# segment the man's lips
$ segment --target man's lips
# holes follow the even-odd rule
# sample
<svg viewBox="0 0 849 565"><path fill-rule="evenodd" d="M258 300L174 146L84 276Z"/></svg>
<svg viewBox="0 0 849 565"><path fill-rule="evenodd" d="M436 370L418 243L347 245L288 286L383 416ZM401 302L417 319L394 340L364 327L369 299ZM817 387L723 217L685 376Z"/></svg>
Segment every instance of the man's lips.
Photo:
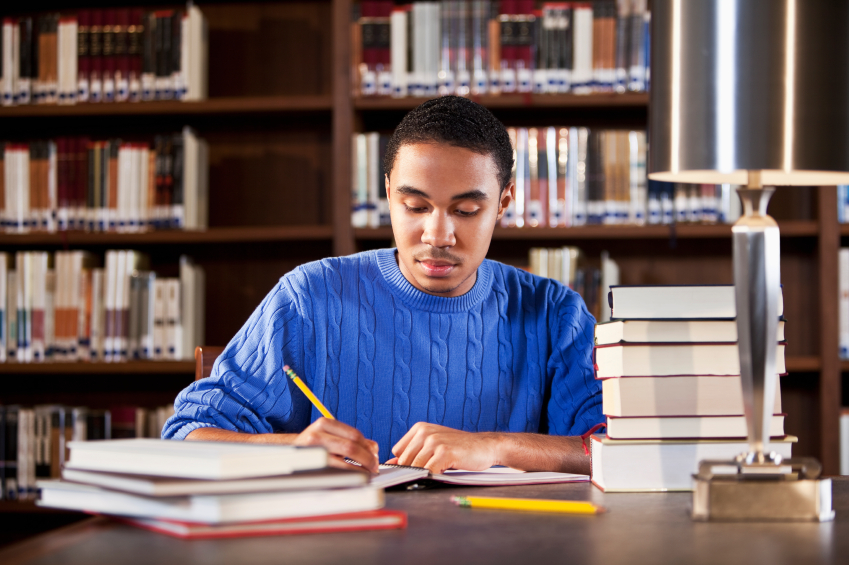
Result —
<svg viewBox="0 0 849 565"><path fill-rule="evenodd" d="M436 277L447 276L454 269L455 265L446 261L423 259L425 260L418 260L418 262L427 275Z"/></svg>

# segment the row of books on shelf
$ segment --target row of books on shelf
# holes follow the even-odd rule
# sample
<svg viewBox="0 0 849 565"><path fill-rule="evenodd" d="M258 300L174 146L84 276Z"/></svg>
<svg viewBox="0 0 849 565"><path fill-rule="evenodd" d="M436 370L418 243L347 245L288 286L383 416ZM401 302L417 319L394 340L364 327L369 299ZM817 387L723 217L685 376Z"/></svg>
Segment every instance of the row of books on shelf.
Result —
<svg viewBox="0 0 849 565"><path fill-rule="evenodd" d="M53 254L41 251L18 252L14 255L0 252L0 362L89 361L117 362L131 360L177 360L192 357L194 348L204 342L204 313L205 279L203 269L184 256L180 259L179 278L160 277L149 269L149 257L137 251L111 250L105 253L104 268L98 267L100 258L87 251L58 251Z"/></svg>
<svg viewBox="0 0 849 565"><path fill-rule="evenodd" d="M601 379L606 433L591 436L592 481L604 491L661 491L692 490L692 478L701 460L731 460L748 449L737 338L736 311L733 285L706 286L613 286L610 293L612 321L596 325L594 356L597 379ZM770 426L770 450L789 458L795 438L785 434L780 389L777 383ZM778 341L775 348L777 374L785 374L784 319L778 321ZM783 313L782 297L778 312Z"/></svg>
<svg viewBox="0 0 849 565"><path fill-rule="evenodd" d="M353 25L352 50L356 91L362 95L433 96L440 94L476 95L508 93L572 93L646 91L649 87L649 42L650 16L646 0L598 0L582 2L536 2L532 0L457 0L423 1L400 5L384 0L366 0L360 3L360 16Z"/></svg>
<svg viewBox="0 0 849 565"><path fill-rule="evenodd" d="M644 131L551 126L539 128L507 128L514 150L514 166L515 198L502 217L501 227L562 227L588 225L699 223L705 224L734 222L740 214L740 203L731 185L692 185L648 181L646 175L646 136ZM383 168L383 161L389 136L378 132L354 134L352 141L352 226L359 228L390 225L390 218Z"/></svg>
<svg viewBox="0 0 849 565"><path fill-rule="evenodd" d="M557 248L545 248L535 247L530 249L528 270L533 274L558 281L581 295L589 312L599 321L610 320L610 310L606 297L611 286L619 285L620 273L618 265L606 251L602 252L598 260L590 260L579 247L565 246Z"/></svg>
<svg viewBox="0 0 849 565"><path fill-rule="evenodd" d="M204 100L207 95L207 24L202 12L191 4L184 10L169 9L147 12L137 8L93 9L19 17L4 17L0 34L0 89L3 105L132 102L159 100Z"/></svg>
<svg viewBox="0 0 849 565"><path fill-rule="evenodd" d="M0 143L0 227L11 233L73 230L135 232L157 229L206 229L208 214L208 145L186 126L180 133L159 135L148 141L112 139L98 140L87 137L64 137L48 140Z"/></svg>
<svg viewBox="0 0 849 565"><path fill-rule="evenodd" d="M0 467L0 498L8 500L24 500L36 498L36 480L60 477L62 468L68 458L68 444L72 441L84 441L142 437L159 438L165 422L174 412L173 406L150 408L120 406L109 409L94 409L53 404L46 404L29 407L14 405L0 406L0 453L3 463Z"/></svg>

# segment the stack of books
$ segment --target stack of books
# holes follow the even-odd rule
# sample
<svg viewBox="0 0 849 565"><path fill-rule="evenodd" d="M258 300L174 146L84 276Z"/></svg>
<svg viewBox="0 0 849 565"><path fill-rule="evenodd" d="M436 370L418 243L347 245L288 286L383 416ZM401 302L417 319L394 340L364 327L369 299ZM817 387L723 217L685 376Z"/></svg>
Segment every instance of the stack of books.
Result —
<svg viewBox="0 0 849 565"><path fill-rule="evenodd" d="M594 435L591 440L593 483L604 491L661 491L692 490L692 476L701 460L730 460L748 449L737 341L734 285L708 286L614 286L609 295L612 317L610 322L597 325L595 333L595 361L597 378L603 381L603 410L606 417L606 436ZM796 438L785 435L780 392L777 386L770 432L770 449L785 457L791 457L791 447ZM784 345L784 319L778 321L778 342L776 346L776 373L785 374ZM784 311L781 297L779 316Z"/></svg>
<svg viewBox="0 0 849 565"><path fill-rule="evenodd" d="M62 472L62 480L38 481L41 496L38 505L110 515L136 526L176 536L189 538L242 536L313 532L403 528L407 522L403 512L379 510L383 505L383 490L369 485L369 474L327 468L328 454L323 448L227 443L135 439L70 443L70 456Z"/></svg>

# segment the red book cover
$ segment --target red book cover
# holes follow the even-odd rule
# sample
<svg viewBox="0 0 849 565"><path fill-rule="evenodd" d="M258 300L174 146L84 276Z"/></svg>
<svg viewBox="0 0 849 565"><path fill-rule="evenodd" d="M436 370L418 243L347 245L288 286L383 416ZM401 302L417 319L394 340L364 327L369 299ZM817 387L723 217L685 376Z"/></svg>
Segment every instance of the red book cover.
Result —
<svg viewBox="0 0 849 565"><path fill-rule="evenodd" d="M103 68L103 59L102 55L103 23L104 10L92 10L90 14L91 22L89 29L89 52L90 60L89 65L90 69L89 76L89 101L94 102L102 102L103 94L102 72Z"/></svg>
<svg viewBox="0 0 849 565"><path fill-rule="evenodd" d="M218 525L198 524L165 520L113 517L115 520L148 530L184 539L202 539L321 533L398 529L405 529L407 525L407 514L401 511L391 510L375 510L362 512L303 518L258 522L222 524Z"/></svg>
<svg viewBox="0 0 849 565"><path fill-rule="evenodd" d="M90 93L89 80L91 71L90 42L91 10L81 10L78 15L78 81L77 102L88 102Z"/></svg>
<svg viewBox="0 0 849 565"><path fill-rule="evenodd" d="M129 100L129 84L130 66L129 43L130 9L119 9L114 11L116 20L115 26L113 28L113 34L115 38L114 47L114 58L116 62L115 77L115 91L116 101L122 102Z"/></svg>
<svg viewBox="0 0 849 565"><path fill-rule="evenodd" d="M130 101L141 101L141 81L143 46L143 13L141 9L132 9L129 16L128 39L128 45L127 52L129 68L130 96Z"/></svg>
<svg viewBox="0 0 849 565"><path fill-rule="evenodd" d="M104 24L102 33L103 77L103 102L112 102L116 100L116 73L117 67L116 46L117 10L110 9L105 11L104 18Z"/></svg>
<svg viewBox="0 0 849 565"><path fill-rule="evenodd" d="M56 139L57 157L57 185L58 227L61 231L67 229L67 210L69 205L68 192L69 165L68 146L68 139L64 137L60 137Z"/></svg>

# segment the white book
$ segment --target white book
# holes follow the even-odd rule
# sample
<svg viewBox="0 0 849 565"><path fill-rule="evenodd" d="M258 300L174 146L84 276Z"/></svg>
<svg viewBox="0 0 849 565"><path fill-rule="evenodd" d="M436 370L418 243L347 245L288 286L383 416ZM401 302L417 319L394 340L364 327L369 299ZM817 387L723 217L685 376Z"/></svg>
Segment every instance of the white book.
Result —
<svg viewBox="0 0 849 565"><path fill-rule="evenodd" d="M106 252L106 261L105 280L106 280L104 305L105 309L105 322L103 344L103 360L107 362L116 361L115 348L116 350L116 297L118 273L118 251L111 250Z"/></svg>
<svg viewBox="0 0 849 565"><path fill-rule="evenodd" d="M17 273L13 268L7 271L6 294L6 301L7 323L6 327L7 345L7 361L17 361L17 300L18 296L17 291Z"/></svg>
<svg viewBox="0 0 849 565"><path fill-rule="evenodd" d="M636 440L620 441L593 435L591 439L592 483L605 492L645 492L692 491L692 475L697 472L700 460L732 460L741 453L748 451L748 443L744 440ZM790 435L780 440L772 439L768 448L786 458L791 457L792 444L798 440Z"/></svg>
<svg viewBox="0 0 849 565"><path fill-rule="evenodd" d="M109 202L109 229L115 231L120 231L121 215L123 211L122 202L126 197L124 195L129 191L133 181L131 177L132 170L131 161L133 157L132 144L128 143L122 143L118 152L118 168L116 194L117 203Z"/></svg>
<svg viewBox="0 0 849 565"><path fill-rule="evenodd" d="M610 291L610 301L613 319L727 319L736 318L736 302L733 285L635 285L633 286L613 286ZM783 315L783 290L779 289L778 317Z"/></svg>
<svg viewBox="0 0 849 565"><path fill-rule="evenodd" d="M78 25L76 17L61 17L59 25L58 45L60 50L58 60L59 90L59 104L75 104L77 99L78 51Z"/></svg>
<svg viewBox="0 0 849 565"><path fill-rule="evenodd" d="M167 285L165 289L166 307L166 324L165 343L166 347L165 358L167 359L178 360L184 358L183 347L183 314L181 310L181 283L179 279L166 279Z"/></svg>
<svg viewBox="0 0 849 565"><path fill-rule="evenodd" d="M355 134L355 159L354 163L356 172L355 196L353 205L352 218L352 224L354 228L363 228L368 226L369 215L367 206L368 200L368 143L366 134Z"/></svg>
<svg viewBox="0 0 849 565"><path fill-rule="evenodd" d="M105 297L105 273L104 269L92 269L92 308L91 327L90 350L90 361L102 361L104 357L103 352L105 317L104 299Z"/></svg>
<svg viewBox="0 0 849 565"><path fill-rule="evenodd" d="M202 480L152 476L132 474L106 473L65 468L62 473L62 478L66 481L85 484L139 495L158 497L225 494L285 491L304 491L359 487L369 483L368 474L334 469L326 469L315 471L303 471L285 475L251 478L223 480Z"/></svg>
<svg viewBox="0 0 849 565"><path fill-rule="evenodd" d="M366 133L366 168L367 172L366 177L367 185L366 194L366 203L368 219L367 226L371 228L376 228L380 226L379 200L379 189L378 184L382 179L382 168L379 162L379 133L375 132Z"/></svg>
<svg viewBox="0 0 849 565"><path fill-rule="evenodd" d="M182 132L183 142L183 186L184 214L185 220L182 225L186 229L198 230L206 229L208 222L208 146L205 140L198 138L195 132L189 127L185 127Z"/></svg>
<svg viewBox="0 0 849 565"><path fill-rule="evenodd" d="M593 11L591 5L579 5L574 7L573 16L573 63L571 88L574 93L585 94L591 92L591 86L593 78Z"/></svg>
<svg viewBox="0 0 849 565"><path fill-rule="evenodd" d="M166 301L167 283L165 279L157 278L153 281L154 303L154 320L153 343L153 359L161 360L166 358L165 355L167 351L166 338L166 311L167 305Z"/></svg>
<svg viewBox="0 0 849 565"><path fill-rule="evenodd" d="M155 326L154 311L155 306L154 303L155 298L154 287L156 276L154 272L147 271L141 282L140 294L139 305L140 303L139 322L139 355L141 359L154 359L154 330Z"/></svg>
<svg viewBox="0 0 849 565"><path fill-rule="evenodd" d="M706 344L702 343L654 344L623 344L596 346L595 351L596 375L599 379L618 377L697 375L740 375L740 364L737 344ZM786 373L785 356L785 345L781 343L776 346L775 373L780 374Z"/></svg>
<svg viewBox="0 0 849 565"><path fill-rule="evenodd" d="M640 343L737 343L737 320L617 320L595 325L595 345L605 345L623 342ZM782 319L778 324L777 342L785 341L785 323Z"/></svg>
<svg viewBox="0 0 849 565"><path fill-rule="evenodd" d="M408 95L408 77L407 62L408 40L407 34L408 18L408 9L395 9L392 11L390 19L390 38L392 81L392 97L404 97Z"/></svg>
<svg viewBox="0 0 849 565"><path fill-rule="evenodd" d="M45 335L46 297L48 257L48 252L32 252L32 272L31 276L32 292L32 360L36 362L45 362L47 352Z"/></svg>
<svg viewBox="0 0 849 565"><path fill-rule="evenodd" d="M207 96L208 82L208 27L206 18L197 6L193 5L187 8L188 28L188 64L186 74L186 91L183 99L187 101L205 100Z"/></svg>
<svg viewBox="0 0 849 565"><path fill-rule="evenodd" d="M182 358L189 359L193 358L195 347L204 345L205 339L204 329L205 317L205 279L203 267L193 264L187 256L180 256L180 280L182 304L182 316L183 326L181 352Z"/></svg>
<svg viewBox="0 0 849 565"><path fill-rule="evenodd" d="M629 417L662 416L707 416L740 415L744 414L741 376L665 376L663 377L641 377L611 378L602 380L603 404L603 413L608 416ZM778 414L782 412L780 386L776 386L776 396L772 412Z"/></svg>
<svg viewBox="0 0 849 565"><path fill-rule="evenodd" d="M310 491L284 491L260 493L217 495L197 495L189 497L163 498L154 498L112 491L92 486L60 481L39 481L38 486L43 491L39 506L93 511L108 514L215 524L222 523L269 520L348 513L377 509L383 506L383 490L368 486L353 488Z"/></svg>
<svg viewBox="0 0 849 565"><path fill-rule="evenodd" d="M849 358L849 248L841 248L839 251L839 296L838 306L839 328L839 340L840 354L841 358Z"/></svg>
<svg viewBox="0 0 849 565"><path fill-rule="evenodd" d="M284 445L263 445L236 443L147 439L128 439L124 440L69 442L70 454L67 468L94 471L196 479L221 480L282 475L299 471L314 470L326 468L328 459L327 451L320 447L299 447Z"/></svg>
<svg viewBox="0 0 849 565"><path fill-rule="evenodd" d="M681 439L704 438L746 438L748 433L745 416L739 415L720 415L716 416L692 416L684 417L674 416L652 417L607 417L607 436L612 439ZM770 437L784 437L784 415L776 414L771 417L769 433Z"/></svg>
<svg viewBox="0 0 849 565"><path fill-rule="evenodd" d="M620 274L618 264L610 258L607 251L601 252L601 281L600 288L601 296L604 297L609 293L611 286L619 285ZM605 322L610 320L611 314L610 306L606 300L600 300L601 310L599 322Z"/></svg>
<svg viewBox="0 0 849 565"><path fill-rule="evenodd" d="M45 357L47 361L55 360L56 352L55 329L55 304L57 287L56 286L56 269L48 269L45 279L45 320L44 325Z"/></svg>
<svg viewBox="0 0 849 565"><path fill-rule="evenodd" d="M4 18L2 26L2 73L3 79L2 106L11 106L15 104L17 88L17 79L19 68L19 52L18 27L15 20L11 18Z"/></svg>

